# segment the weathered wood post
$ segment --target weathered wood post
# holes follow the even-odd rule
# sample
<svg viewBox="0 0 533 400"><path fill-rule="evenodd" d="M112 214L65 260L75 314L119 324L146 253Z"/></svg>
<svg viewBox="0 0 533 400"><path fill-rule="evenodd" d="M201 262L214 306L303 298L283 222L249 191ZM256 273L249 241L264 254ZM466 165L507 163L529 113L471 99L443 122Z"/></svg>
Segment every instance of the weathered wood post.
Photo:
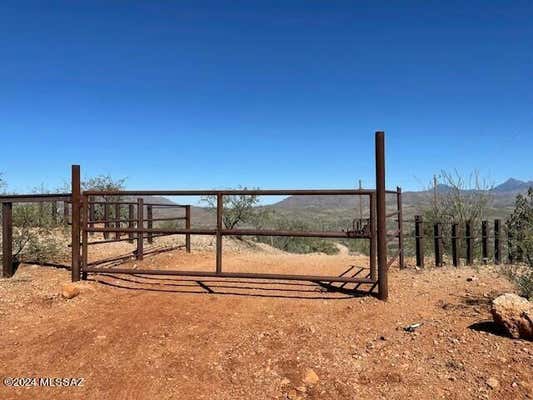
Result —
<svg viewBox="0 0 533 400"><path fill-rule="evenodd" d="M494 262L497 266L501 263L502 249L500 237L501 229L501 223L500 219L495 219L494 222Z"/></svg>
<svg viewBox="0 0 533 400"><path fill-rule="evenodd" d="M191 206L186 204L185 209L185 228L190 230L191 226ZM188 232L185 236L185 242L186 252L189 253L191 252L191 236Z"/></svg>
<svg viewBox="0 0 533 400"><path fill-rule="evenodd" d="M424 267L424 255L425 251L424 246L424 234L423 217L418 214L415 218L415 241L416 263L417 267Z"/></svg>
<svg viewBox="0 0 533 400"><path fill-rule="evenodd" d="M434 226L434 246L435 262L435 266L442 267L443 265L443 251L442 234L442 230L441 223L435 223Z"/></svg>
<svg viewBox="0 0 533 400"><path fill-rule="evenodd" d="M129 204L128 207L128 228L132 229L133 227L134 229L134 204ZM128 235L129 240L128 241L129 243L133 243L134 235L134 233L133 232L129 232Z"/></svg>
<svg viewBox="0 0 533 400"><path fill-rule="evenodd" d="M469 266L473 264L473 259L472 238L471 223L472 222L468 221L465 224L465 232L466 254L466 265L470 265Z"/></svg>
<svg viewBox="0 0 533 400"><path fill-rule="evenodd" d="M387 255L386 211L385 164L385 146L384 131L376 132L375 142L376 196L377 232L377 253L378 275L378 298L384 300L388 300L388 278Z"/></svg>
<svg viewBox="0 0 533 400"><path fill-rule="evenodd" d="M398 235L399 257L399 268L401 269L405 268L404 259L404 246L403 227L403 223L402 200L402 189L398 186L396 195L397 199L397 212L398 210L397 219Z"/></svg>
<svg viewBox="0 0 533 400"><path fill-rule="evenodd" d="M143 249L144 231L142 231L144 228L144 203L143 198L137 198L137 227L138 231L137 236L137 243L136 260L143 260Z"/></svg>
<svg viewBox="0 0 533 400"><path fill-rule="evenodd" d="M148 229L153 229L153 212L152 205L148 205L147 208L147 225ZM152 244L153 242L153 234L152 232L148 232L148 243Z"/></svg>
<svg viewBox="0 0 533 400"><path fill-rule="evenodd" d="M488 229L488 221L484 220L481 227L482 231L481 235L482 237L482 262L485 264L489 263L488 262L488 234L489 236Z"/></svg>
<svg viewBox="0 0 533 400"><path fill-rule="evenodd" d="M72 219L71 232L72 268L71 273L72 281L75 282L80 280L80 224L81 194L80 171L80 165L72 165L71 176L72 207L71 214Z"/></svg>
<svg viewBox="0 0 533 400"><path fill-rule="evenodd" d="M12 277L14 272L12 242L13 223L12 220L12 202L6 202L2 204L2 263L3 277L8 278Z"/></svg>
<svg viewBox="0 0 533 400"><path fill-rule="evenodd" d="M452 256L452 260L453 266L457 267L459 266L458 245L458 226L460 226L456 223L453 223L451 227L452 231L451 232L451 236Z"/></svg>

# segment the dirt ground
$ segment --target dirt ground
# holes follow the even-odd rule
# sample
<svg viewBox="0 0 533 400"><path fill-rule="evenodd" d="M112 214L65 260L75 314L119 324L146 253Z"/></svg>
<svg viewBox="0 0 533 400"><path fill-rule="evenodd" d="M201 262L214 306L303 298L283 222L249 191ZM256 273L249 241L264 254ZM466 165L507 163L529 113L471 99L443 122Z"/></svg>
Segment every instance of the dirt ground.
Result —
<svg viewBox="0 0 533 400"><path fill-rule="evenodd" d="M493 297L513 289L494 267L433 269L422 271L393 269L389 275L390 301L383 302L368 294L368 286L353 292L350 285L209 278L193 278L89 274L89 281L80 284L81 294L69 300L60 296L62 285L69 282L70 272L60 268L21 265L13 278L0 280L0 377L45 377L84 378L82 387L11 387L0 383L0 399L409 399L533 399L533 343L509 338L490 323L489 303ZM295 255L261 249L230 248L225 252L224 269L234 271L339 274L354 266L349 273L361 272L357 267L366 265L366 260L343 252L339 255ZM210 268L215 264L212 252L201 248L188 255L182 249L147 257L144 262L129 262L128 268ZM404 327L414 323L423 323L413 332L405 332Z"/></svg>

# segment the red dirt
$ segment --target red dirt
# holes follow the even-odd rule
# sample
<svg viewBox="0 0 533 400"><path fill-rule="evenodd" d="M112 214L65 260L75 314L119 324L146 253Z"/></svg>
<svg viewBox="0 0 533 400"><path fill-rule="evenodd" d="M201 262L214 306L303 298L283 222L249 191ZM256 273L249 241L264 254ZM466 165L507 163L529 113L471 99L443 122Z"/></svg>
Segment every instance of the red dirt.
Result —
<svg viewBox="0 0 533 400"><path fill-rule="evenodd" d="M492 267L473 268L392 271L390 275L390 301L382 302L370 296L354 297L348 292L333 292L310 282L274 282L236 279L118 276L90 276L91 281L80 284L82 294L70 300L60 297L61 286L70 280L67 270L22 265L12 279L0 279L0 322L2 337L0 352L0 377L84 377L83 387L39 387L17 388L0 385L0 399L281 399L285 398L320 399L523 399L533 397L533 343L511 339L496 331L490 323L489 305L491 298L513 289ZM345 254L335 256L242 252L227 254L224 260L226 270L266 271L289 273L340 273L348 266L365 261ZM185 267L196 269L213 265L212 253L200 251L189 255L179 251L147 258L143 263L130 263L138 268ZM312 369L319 377L317 384L303 383L306 369ZM405 332L402 327L418 321L424 324L413 333ZM492 389L487 382L491 377L499 384Z"/></svg>

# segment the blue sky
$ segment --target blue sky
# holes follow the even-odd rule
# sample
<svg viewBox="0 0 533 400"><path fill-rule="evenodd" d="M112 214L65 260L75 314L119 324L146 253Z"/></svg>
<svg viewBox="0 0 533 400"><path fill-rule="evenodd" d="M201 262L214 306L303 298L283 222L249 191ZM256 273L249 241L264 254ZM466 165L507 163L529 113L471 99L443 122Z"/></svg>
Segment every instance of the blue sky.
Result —
<svg viewBox="0 0 533 400"><path fill-rule="evenodd" d="M525 180L533 178L533 7L532 1L334 2L312 1L231 2L1 1L0 6L0 133L2 140L0 169L12 190L23 192L43 183L51 189L68 180L70 163L81 163L83 176L106 174L126 178L130 189L215 188L245 185L266 188L351 188L361 178L366 186L373 186L373 135L376 130L387 131L387 185L419 190L441 169L456 169L466 174L475 169L497 184L511 176Z"/></svg>

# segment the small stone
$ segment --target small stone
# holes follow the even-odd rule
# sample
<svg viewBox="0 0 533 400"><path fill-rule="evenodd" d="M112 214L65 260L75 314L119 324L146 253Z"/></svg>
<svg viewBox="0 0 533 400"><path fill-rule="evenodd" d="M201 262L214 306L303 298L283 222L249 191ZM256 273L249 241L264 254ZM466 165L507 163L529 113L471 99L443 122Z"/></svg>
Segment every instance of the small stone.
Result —
<svg viewBox="0 0 533 400"><path fill-rule="evenodd" d="M304 375L303 382L308 385L314 385L318 383L319 379L318 375L315 372L315 371L309 368L307 368L304 373Z"/></svg>
<svg viewBox="0 0 533 400"><path fill-rule="evenodd" d="M486 381L486 383L491 389L495 389L499 386L499 382L496 378L492 377Z"/></svg>
<svg viewBox="0 0 533 400"><path fill-rule="evenodd" d="M71 283L63 285L61 293L62 296L67 299L71 299L79 295L80 293L80 289L75 285Z"/></svg>
<svg viewBox="0 0 533 400"><path fill-rule="evenodd" d="M470 277L469 276L466 280L469 282L475 281L479 279L478 278L474 276Z"/></svg>

